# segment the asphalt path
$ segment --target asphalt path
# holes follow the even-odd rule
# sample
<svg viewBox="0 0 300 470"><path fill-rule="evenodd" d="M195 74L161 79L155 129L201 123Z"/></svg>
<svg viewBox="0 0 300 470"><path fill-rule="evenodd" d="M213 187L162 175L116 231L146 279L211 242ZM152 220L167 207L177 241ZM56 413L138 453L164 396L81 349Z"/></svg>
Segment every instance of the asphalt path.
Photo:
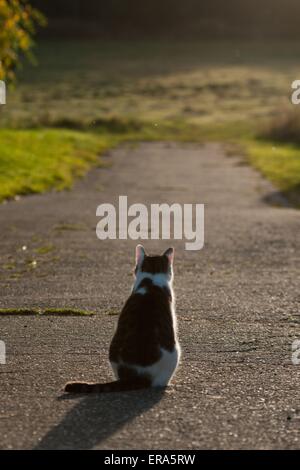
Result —
<svg viewBox="0 0 300 470"><path fill-rule="evenodd" d="M0 447L24 449L98 449L298 448L300 436L300 366L293 365L291 358L292 341L300 338L300 301L299 286L300 212L288 207L270 184L240 158L226 156L221 146L162 143L143 143L138 146L126 146L115 150L103 157L105 167L94 169L70 191L24 197L0 206L0 258L1 262L0 307L71 307L96 311L95 317L53 316L0 316L0 339L6 344L6 364L0 364ZM151 253L161 252L171 245L175 246L175 282L179 336L182 349L182 361L172 384L164 393L153 390L90 396L64 397L63 386L69 380L107 381L112 378L107 356L118 313L131 290L135 240L99 240L96 236L96 207L104 202L117 205L119 195L128 195L128 203L189 203L205 203L205 245L201 251L186 251L184 240L144 240L144 246Z"/></svg>

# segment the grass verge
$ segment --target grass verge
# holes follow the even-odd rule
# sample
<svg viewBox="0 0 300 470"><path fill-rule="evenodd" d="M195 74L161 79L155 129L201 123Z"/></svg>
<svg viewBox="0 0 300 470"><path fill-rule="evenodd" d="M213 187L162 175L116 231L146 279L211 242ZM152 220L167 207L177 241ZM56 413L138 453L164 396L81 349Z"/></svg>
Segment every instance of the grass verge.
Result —
<svg viewBox="0 0 300 470"><path fill-rule="evenodd" d="M104 149L114 145L114 137L106 135L100 138L94 134L62 129L44 129L24 130L0 129L0 201L11 198L18 194L39 193L52 189L62 190L71 187L75 178L83 175L90 167L98 161L98 155Z"/></svg>
<svg viewBox="0 0 300 470"><path fill-rule="evenodd" d="M32 308L34 309L26 308L0 308L0 315L7 316L14 316L19 315L24 316L31 315L41 316L45 315L54 316L90 316L95 315L95 312L78 309L66 308L56 308L42 309Z"/></svg>
<svg viewBox="0 0 300 470"><path fill-rule="evenodd" d="M294 207L300 208L300 146L256 139L244 141L247 160L267 178L273 183Z"/></svg>
<svg viewBox="0 0 300 470"><path fill-rule="evenodd" d="M255 167L279 189L293 205L300 208L300 145L286 143L274 138L268 131L264 136L257 136L255 128L242 121L213 124L192 125L182 120L164 121L153 124L140 122L125 123L123 119L118 126L115 118L90 131L81 131L65 129L31 129L26 130L0 129L0 200L11 198L19 194L40 193L52 189L59 190L70 188L76 178L82 176L94 165L101 166L100 153L124 142L154 141L205 142L223 142L232 144L248 163Z"/></svg>
<svg viewBox="0 0 300 470"><path fill-rule="evenodd" d="M37 48L38 67L34 71L28 63L21 69L17 88L8 90L7 105L0 108L0 201L22 194L69 188L76 177L82 176L91 166L99 164L98 154L124 141L158 140L189 141L196 142L213 141L234 143L246 156L248 162L256 167L295 203L299 202L299 168L300 120L299 115L282 112L293 80L298 73L299 41L266 43L247 41L83 41L40 41ZM262 138L257 138L251 123L258 124L271 116L275 117L268 130L264 130Z"/></svg>
<svg viewBox="0 0 300 470"><path fill-rule="evenodd" d="M99 121L93 131L58 128L12 129L0 129L0 201L20 195L35 193L41 193L51 189L60 190L70 188L76 178L82 176L94 165L101 166L100 153L126 141L157 140L201 141L214 139L218 136L222 138L222 129L217 127L189 125L182 121L167 121L153 124L121 119L109 118L107 122Z"/></svg>

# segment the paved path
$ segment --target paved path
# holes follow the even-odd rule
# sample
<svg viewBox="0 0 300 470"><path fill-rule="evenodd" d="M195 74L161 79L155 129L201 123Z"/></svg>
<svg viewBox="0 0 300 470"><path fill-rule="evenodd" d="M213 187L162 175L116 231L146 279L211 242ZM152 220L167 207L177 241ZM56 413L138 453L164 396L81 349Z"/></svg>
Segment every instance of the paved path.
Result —
<svg viewBox="0 0 300 470"><path fill-rule="evenodd" d="M136 148L122 147L105 157L106 168L94 170L71 191L28 197L0 206L0 254L1 260L0 307L73 307L97 310L97 317L4 317L0 318L0 339L5 340L7 348L7 365L0 365L0 448L102 448L107 449L162 448L295 448L300 446L300 367L291 364L291 343L300 336L299 280L300 214L295 209L275 207L265 203L273 193L272 186L237 158L225 157L220 147L213 145L142 144ZM68 379L109 380L111 375L107 360L107 351L117 317L115 315L128 295L132 281L134 241L99 241L95 234L97 204L116 201L119 194L129 195L129 202L200 202L206 204L205 248L199 252L185 252L183 242L176 242L175 282L180 340L183 352L182 362L173 384L164 395L151 391L64 399L61 388ZM144 244L151 252L168 248L169 242L148 241Z"/></svg>

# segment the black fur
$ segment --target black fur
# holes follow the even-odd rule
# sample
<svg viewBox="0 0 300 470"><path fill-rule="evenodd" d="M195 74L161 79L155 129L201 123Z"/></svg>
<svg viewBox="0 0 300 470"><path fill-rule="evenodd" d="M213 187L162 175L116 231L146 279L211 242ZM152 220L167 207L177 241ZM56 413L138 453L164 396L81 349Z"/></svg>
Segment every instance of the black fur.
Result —
<svg viewBox="0 0 300 470"><path fill-rule="evenodd" d="M119 364L124 363L128 366L118 365L118 380L108 383L101 384L93 383L71 382L66 384L65 391L69 393L99 393L135 390L150 387L152 379L145 374L141 375L130 365L144 367L151 366L161 358L161 348L172 353L174 349L176 340L173 322L172 305L172 293L167 286L161 287L153 284L151 278L143 278L135 290L145 288L147 293L141 294L134 291L126 302L119 317L117 329L110 344L109 358L112 363ZM141 265L136 267L135 271L147 272L151 274L165 273L170 275L171 265L166 253L161 256L145 256Z"/></svg>

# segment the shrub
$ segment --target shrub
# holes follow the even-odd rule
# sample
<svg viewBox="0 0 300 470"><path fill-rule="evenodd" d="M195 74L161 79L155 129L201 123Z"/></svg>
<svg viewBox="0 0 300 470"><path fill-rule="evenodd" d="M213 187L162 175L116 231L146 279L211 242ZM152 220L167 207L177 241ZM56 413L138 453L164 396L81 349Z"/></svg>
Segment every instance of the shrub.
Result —
<svg viewBox="0 0 300 470"><path fill-rule="evenodd" d="M30 52L33 45L33 37L36 30L36 25L45 25L45 19L43 15L29 4L27 0L0 0L0 80L13 81L15 78L15 71L19 63L20 55L24 54L31 58Z"/></svg>

